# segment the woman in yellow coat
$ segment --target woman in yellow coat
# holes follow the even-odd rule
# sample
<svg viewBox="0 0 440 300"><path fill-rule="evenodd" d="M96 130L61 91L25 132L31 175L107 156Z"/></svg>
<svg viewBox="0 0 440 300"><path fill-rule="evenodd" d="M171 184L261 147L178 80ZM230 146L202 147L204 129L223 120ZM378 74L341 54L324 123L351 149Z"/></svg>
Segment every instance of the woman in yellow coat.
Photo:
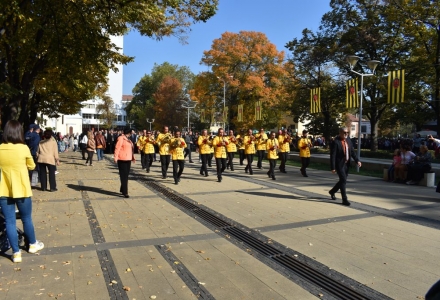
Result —
<svg viewBox="0 0 440 300"><path fill-rule="evenodd" d="M245 168L245 172L248 173L248 170L250 175L253 175L252 164L254 156L256 152L255 147L255 137L252 133L252 129L248 129L248 133L244 138L245 151L245 155L247 159L247 165Z"/></svg>
<svg viewBox="0 0 440 300"><path fill-rule="evenodd" d="M231 171L234 171L233 160L234 159L234 155L237 151L237 144L238 142L234 134L233 130L229 130L228 143L227 147L226 147L228 159L227 163L227 167L229 170L229 167Z"/></svg>
<svg viewBox="0 0 440 300"><path fill-rule="evenodd" d="M201 157L202 163L201 169L200 170L200 174L205 176L206 177L208 176L207 165L208 160L211 152L212 141L209 137L206 129L202 131L202 135L198 137L199 152Z"/></svg>
<svg viewBox="0 0 440 300"><path fill-rule="evenodd" d="M220 129L219 127L218 134L215 138L214 137L213 144L215 150L214 154L215 156L216 166L217 172L218 182L222 182L222 174L226 168L226 159L227 155L226 148L229 145L227 137L224 136L224 131L221 127Z"/></svg>
<svg viewBox="0 0 440 300"><path fill-rule="evenodd" d="M172 157L173 169L173 177L176 185L180 182L180 178L182 173L184 169L184 165L185 159L184 154L184 150L187 146L186 142L185 141L181 136L181 132L176 130L175 134L175 138L171 139L170 146L171 150L170 151Z"/></svg>
<svg viewBox="0 0 440 300"><path fill-rule="evenodd" d="M276 180L274 173L275 168L278 157L279 145L275 132L271 132L270 137L267 141L266 143L267 157L269 161L270 167L269 171L267 173L268 176L274 180Z"/></svg>
<svg viewBox="0 0 440 300"><path fill-rule="evenodd" d="M29 177L29 170L35 169L35 163L28 147L24 142L23 129L20 123L14 120L9 120L5 126L3 136L3 142L0 146L0 168L1 172L0 189L0 207L5 218L6 228L6 233L13 252L12 261L17 263L22 261L16 226L16 205L20 213L25 236L30 243L28 253L35 253L44 248L44 244L36 239L34 227L32 219L32 192Z"/></svg>

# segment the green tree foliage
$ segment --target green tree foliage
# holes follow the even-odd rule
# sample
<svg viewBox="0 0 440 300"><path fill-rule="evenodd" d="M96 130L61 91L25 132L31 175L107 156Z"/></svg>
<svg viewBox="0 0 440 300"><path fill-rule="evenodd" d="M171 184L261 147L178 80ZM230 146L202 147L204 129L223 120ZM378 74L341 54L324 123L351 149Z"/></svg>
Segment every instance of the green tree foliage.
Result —
<svg viewBox="0 0 440 300"><path fill-rule="evenodd" d="M143 35L159 39L165 36L175 35L184 38L192 22L205 21L215 14L218 0L173 1L154 1L101 0L79 1L51 0L10 0L0 2L0 101L2 124L9 119L17 119L23 123L33 122L41 106L62 113L70 113L77 110L80 102L92 98L98 84L103 84L110 69L117 71L117 65L132 62L132 58L123 55L117 47L111 43L110 36L120 36L126 34L130 28L137 30Z"/></svg>
<svg viewBox="0 0 440 300"><path fill-rule="evenodd" d="M177 65L173 65L167 62L160 65L155 64L150 74L144 75L141 79L135 86L132 91L133 93L133 100L127 105L126 110L131 119L134 120L136 126L145 128L149 125L146 119L156 119L156 109L157 107L154 95L166 77L172 77L178 80L181 84L182 89L181 94L192 87L194 78L194 74L185 66L180 67Z"/></svg>

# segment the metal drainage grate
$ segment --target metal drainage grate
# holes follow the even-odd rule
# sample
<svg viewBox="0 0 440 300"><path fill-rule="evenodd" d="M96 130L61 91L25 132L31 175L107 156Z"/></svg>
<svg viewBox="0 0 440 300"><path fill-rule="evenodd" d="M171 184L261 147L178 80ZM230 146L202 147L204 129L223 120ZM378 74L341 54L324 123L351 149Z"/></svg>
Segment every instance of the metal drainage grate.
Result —
<svg viewBox="0 0 440 300"><path fill-rule="evenodd" d="M300 261L296 258L281 251L269 244L269 238L266 242L259 239L234 225L223 220L204 209L188 201L173 191L167 189L148 179L140 178L146 186L162 194L167 198L172 201L195 214L205 221L220 229L248 247L256 251L285 269L293 273L297 276L328 292L338 299L356 300L375 299L392 299L372 289L363 286L364 290L369 291L372 295L371 297L366 295L361 291L357 291L347 284L332 278L331 274L327 275Z"/></svg>

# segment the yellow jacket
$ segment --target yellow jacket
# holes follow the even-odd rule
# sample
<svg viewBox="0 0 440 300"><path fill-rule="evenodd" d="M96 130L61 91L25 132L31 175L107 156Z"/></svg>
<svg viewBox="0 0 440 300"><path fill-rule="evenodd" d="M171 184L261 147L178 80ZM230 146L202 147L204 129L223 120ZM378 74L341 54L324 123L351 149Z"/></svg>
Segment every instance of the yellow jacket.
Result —
<svg viewBox="0 0 440 300"><path fill-rule="evenodd" d="M280 152L290 152L290 145L285 135L279 135L278 139L280 150Z"/></svg>
<svg viewBox="0 0 440 300"><path fill-rule="evenodd" d="M162 155L170 155L169 151L170 149L170 142L172 138L171 134L170 133L164 134L165 133L161 133L157 136L156 141L159 146L159 154Z"/></svg>
<svg viewBox="0 0 440 300"><path fill-rule="evenodd" d="M237 142L237 144L240 138L242 140L241 144L242 145L238 147L239 150L243 150L245 149L244 140L243 142L244 136L240 135L238 135L236 136Z"/></svg>
<svg viewBox="0 0 440 300"><path fill-rule="evenodd" d="M20 198L31 197L32 193L30 182L29 174L28 170L32 170L35 169L35 164L28 146L24 144L19 144L5 143L0 145L0 168L1 172L0 187L0 197Z"/></svg>
<svg viewBox="0 0 440 300"><path fill-rule="evenodd" d="M222 138L218 136L216 136L213 141L213 146L215 150L214 154L215 158L226 158L227 156L227 152L226 154L227 149L226 149L228 144L229 144L227 137L224 137ZM223 140L225 143L225 145L222 145Z"/></svg>
<svg viewBox="0 0 440 300"><path fill-rule="evenodd" d="M278 159L278 153L277 148L279 148L279 144L277 139L275 138L273 139L269 139L266 144L267 156L268 159Z"/></svg>
<svg viewBox="0 0 440 300"><path fill-rule="evenodd" d="M172 160L184 160L184 148L188 147L184 139L185 138L173 138L171 141L170 145L171 147L170 153L172 156Z"/></svg>
<svg viewBox="0 0 440 300"><path fill-rule="evenodd" d="M261 134L259 133L255 135L256 139L256 149L259 150L266 150L266 143L268 139L267 134L265 133Z"/></svg>
<svg viewBox="0 0 440 300"><path fill-rule="evenodd" d="M152 154L155 152L154 145L154 140L153 138L149 139L149 138L145 136L141 136L138 140L137 145L141 151L145 154Z"/></svg>
<svg viewBox="0 0 440 300"><path fill-rule="evenodd" d="M205 136L199 136L198 141L199 149L199 153L202 154L210 154L211 152L211 150L212 140L209 140L209 136L203 137Z"/></svg>
<svg viewBox="0 0 440 300"><path fill-rule="evenodd" d="M245 154L254 154L256 153L255 146L255 140L253 140L252 141L251 136L246 135L244 136Z"/></svg>
<svg viewBox="0 0 440 300"><path fill-rule="evenodd" d="M236 138L232 138L229 136L227 137L228 143L227 147L226 145L227 152L237 152L237 148L236 143L237 145L237 140Z"/></svg>
<svg viewBox="0 0 440 300"><path fill-rule="evenodd" d="M300 150L300 157L310 157L310 150L309 145L311 145L311 143L310 139L302 137L299 139L298 146Z"/></svg>

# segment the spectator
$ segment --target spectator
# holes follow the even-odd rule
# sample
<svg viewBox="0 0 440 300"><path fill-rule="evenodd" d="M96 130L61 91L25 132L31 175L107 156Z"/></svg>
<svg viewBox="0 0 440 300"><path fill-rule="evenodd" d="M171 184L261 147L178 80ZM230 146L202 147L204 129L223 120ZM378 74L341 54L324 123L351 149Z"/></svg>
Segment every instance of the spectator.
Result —
<svg viewBox="0 0 440 300"><path fill-rule="evenodd" d="M96 151L97 155L97 159L98 161L103 160L103 154L106 147L106 141L104 135L100 132L102 131L98 131L96 136L95 137Z"/></svg>
<svg viewBox="0 0 440 300"><path fill-rule="evenodd" d="M415 158L413 163L408 165L408 177L406 177L410 180L405 183L411 185L418 184L419 181L424 177L424 173L431 171L431 164L432 158L431 154L428 150L427 146L422 145L419 152Z"/></svg>
<svg viewBox="0 0 440 300"><path fill-rule="evenodd" d="M57 191L56 184L55 173L56 169L56 165L59 165L59 158L57 145L56 141L52 137L52 130L46 130L43 135L44 139L40 142L39 147L37 153L37 159L39 166L40 171L39 175L41 183L41 190L46 192L47 188L47 170L49 173L49 177L50 191L52 192Z"/></svg>
<svg viewBox="0 0 440 300"><path fill-rule="evenodd" d="M395 149L394 153L393 162L389 168L388 171L388 181L394 181L394 175L395 167L399 165L400 165L401 159L401 154L399 149Z"/></svg>
<svg viewBox="0 0 440 300"><path fill-rule="evenodd" d="M422 139L420 134L417 134L415 138L413 140L413 145L412 152L415 153L419 153L419 149L422 144Z"/></svg>
<svg viewBox="0 0 440 300"><path fill-rule="evenodd" d="M412 152L410 151L411 147L410 145L403 145L401 148L401 161L399 165L395 166L395 169L394 174L395 178L393 182L400 183L402 183L406 181L405 172L408 171L408 164L410 164L413 160L416 155Z"/></svg>
<svg viewBox="0 0 440 300"><path fill-rule="evenodd" d="M87 149L88 156L86 160L85 164L89 163L90 166L93 166L92 162L93 160L93 156L95 152L96 148L96 145L93 133L91 132L89 132L87 138L88 139L87 142L86 151Z"/></svg>

